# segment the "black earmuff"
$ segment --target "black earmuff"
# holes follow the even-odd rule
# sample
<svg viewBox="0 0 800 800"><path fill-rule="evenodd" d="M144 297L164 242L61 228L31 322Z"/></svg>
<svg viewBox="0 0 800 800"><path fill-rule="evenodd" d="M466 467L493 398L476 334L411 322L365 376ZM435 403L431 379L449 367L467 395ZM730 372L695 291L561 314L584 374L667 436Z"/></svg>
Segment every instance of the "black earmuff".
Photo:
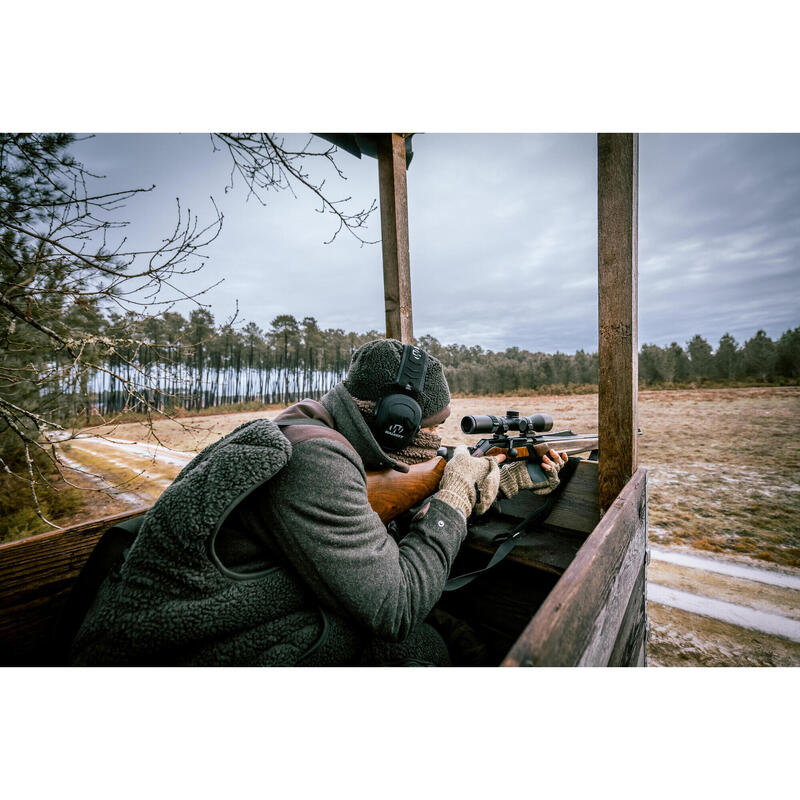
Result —
<svg viewBox="0 0 800 800"><path fill-rule="evenodd" d="M382 396L376 403L372 428L375 437L382 449L392 451L400 450L409 445L420 429L422 418L422 411L417 398L421 397L429 356L421 349L410 345L404 345L400 367L390 394Z"/></svg>

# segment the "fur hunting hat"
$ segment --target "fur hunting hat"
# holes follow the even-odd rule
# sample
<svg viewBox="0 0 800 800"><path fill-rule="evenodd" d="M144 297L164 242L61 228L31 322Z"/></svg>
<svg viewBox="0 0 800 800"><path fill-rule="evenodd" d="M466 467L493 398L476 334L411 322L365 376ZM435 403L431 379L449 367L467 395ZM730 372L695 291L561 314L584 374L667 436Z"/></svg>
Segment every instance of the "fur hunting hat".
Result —
<svg viewBox="0 0 800 800"><path fill-rule="evenodd" d="M348 373L343 383L348 392L356 399L368 401L375 401L392 391L399 370L403 351L403 343L393 339L380 339L366 343L355 351L352 357ZM423 417L421 427L428 427L442 423L450 414L450 393L441 362L428 353L428 363L421 397L416 398L420 405Z"/></svg>

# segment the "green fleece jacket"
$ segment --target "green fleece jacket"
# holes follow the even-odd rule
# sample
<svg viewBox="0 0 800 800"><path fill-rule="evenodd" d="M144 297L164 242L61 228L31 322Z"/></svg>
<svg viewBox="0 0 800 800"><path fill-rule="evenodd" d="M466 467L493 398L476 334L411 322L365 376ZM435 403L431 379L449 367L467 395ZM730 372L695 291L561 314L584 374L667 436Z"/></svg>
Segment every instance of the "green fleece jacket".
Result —
<svg viewBox="0 0 800 800"><path fill-rule="evenodd" d="M365 468L405 468L380 449L348 392L339 384L321 400L336 428L349 443L314 436L291 446L272 420L249 422L200 453L181 473L151 510L122 568L105 582L74 643L72 663L264 664L268 665L386 663L413 660L449 663L442 641L423 621L438 599L467 529L462 514L434 498L398 546L367 501Z"/></svg>

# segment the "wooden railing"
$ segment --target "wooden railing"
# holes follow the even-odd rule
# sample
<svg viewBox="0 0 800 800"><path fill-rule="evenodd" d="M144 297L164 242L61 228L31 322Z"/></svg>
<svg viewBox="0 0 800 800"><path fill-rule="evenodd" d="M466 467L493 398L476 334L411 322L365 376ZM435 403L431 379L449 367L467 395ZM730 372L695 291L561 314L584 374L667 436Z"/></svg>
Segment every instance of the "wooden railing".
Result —
<svg viewBox="0 0 800 800"><path fill-rule="evenodd" d="M50 532L19 541L0 545L0 664L34 664L47 663L51 629L60 612L70 588L92 550L105 530L120 522L145 512L147 508L143 507L66 529Z"/></svg>

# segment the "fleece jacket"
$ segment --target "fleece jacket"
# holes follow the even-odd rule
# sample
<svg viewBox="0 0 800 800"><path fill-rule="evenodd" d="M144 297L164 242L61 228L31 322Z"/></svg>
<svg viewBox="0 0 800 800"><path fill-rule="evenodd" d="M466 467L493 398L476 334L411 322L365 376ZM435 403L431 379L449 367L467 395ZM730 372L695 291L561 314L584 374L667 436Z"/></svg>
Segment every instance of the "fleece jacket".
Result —
<svg viewBox="0 0 800 800"><path fill-rule="evenodd" d="M448 664L447 651L440 637L423 621L440 596L455 557L467 531L463 515L435 498L398 545L367 501L365 468L405 468L381 450L348 392L339 383L321 402L346 442L329 437L313 437L291 444L273 421L261 419L246 423L199 454L181 473L150 510L122 567L105 581L73 644L72 659L75 664L144 664L337 665L411 662Z"/></svg>

